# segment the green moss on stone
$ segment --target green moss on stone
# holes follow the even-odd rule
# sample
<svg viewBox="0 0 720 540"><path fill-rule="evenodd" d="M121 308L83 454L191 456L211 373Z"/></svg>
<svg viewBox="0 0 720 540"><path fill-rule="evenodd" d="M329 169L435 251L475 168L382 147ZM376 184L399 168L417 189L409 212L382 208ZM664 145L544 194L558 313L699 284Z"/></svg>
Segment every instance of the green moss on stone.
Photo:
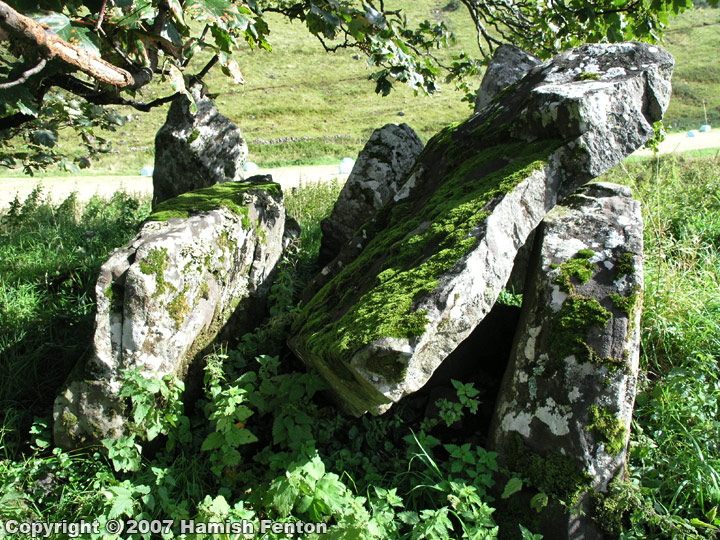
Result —
<svg viewBox="0 0 720 540"><path fill-rule="evenodd" d="M563 304L559 312L555 314L551 322L551 330L549 334L549 349L550 357L553 362L559 362L573 354L578 361L589 361L595 357L594 352L586 343L588 332L594 327L605 328L612 315L594 298L590 298L572 294Z"/></svg>
<svg viewBox="0 0 720 540"><path fill-rule="evenodd" d="M589 72L582 72L578 75L578 79L581 80L585 81L590 80L600 80L601 76L597 73Z"/></svg>
<svg viewBox="0 0 720 540"><path fill-rule="evenodd" d="M398 382L403 380L407 371L407 364L402 355L391 356L387 355L377 355L370 358L365 364L366 369L376 374L380 374L389 382Z"/></svg>
<svg viewBox="0 0 720 540"><path fill-rule="evenodd" d="M575 256L564 263L554 267L560 269L559 273L555 281L560 287L560 289L569 294L574 291L574 286L571 278L576 278L582 285L591 279L594 272L595 266L589 259L595 255L594 251L587 249L579 251Z"/></svg>
<svg viewBox="0 0 720 540"><path fill-rule="evenodd" d="M618 257L617 266L616 264L617 271L616 280L620 279L624 276L630 276L635 273L634 258L634 254L629 252L628 252Z"/></svg>
<svg viewBox="0 0 720 540"><path fill-rule="evenodd" d="M431 292L438 285L437 278L449 270L474 247L478 240L468 234L488 216L492 201L505 195L536 170L543 169L551 153L560 145L559 141L544 141L532 144L522 143L498 144L478 150L461 146L453 141L453 130L445 129L429 143L426 152L436 152L444 162L444 174L427 198L384 207L365 231L371 240L359 257L315 295L300 313L292 327L299 335L298 341L312 357L331 364L331 371L337 371L337 359L347 360L362 347L382 337L408 338L422 334L427 320L424 312L413 310L413 302ZM367 276L377 276L371 283Z"/></svg>
<svg viewBox="0 0 720 540"><path fill-rule="evenodd" d="M186 294L188 290L188 286L186 285L183 291L178 294L168 303L167 308L168 313L175 322L176 326L176 329L179 329L187 316L190 312L190 307L187 302Z"/></svg>
<svg viewBox="0 0 720 540"><path fill-rule="evenodd" d="M168 266L168 252L166 247L152 249L145 258L145 259L139 262L139 267L141 272L147 275L155 275L156 287L153 298L165 293L167 288L173 287L165 281L164 272Z"/></svg>
<svg viewBox="0 0 720 540"><path fill-rule="evenodd" d="M601 408L593 404L589 408L588 412L590 422L586 430L594 432L599 442L604 443L606 451L611 455L616 456L625 448L626 430L624 422L610 410L604 407Z"/></svg>
<svg viewBox="0 0 720 540"><path fill-rule="evenodd" d="M64 410L61 416L61 420L63 427L69 430L73 429L78 423L77 416L70 412L66 410Z"/></svg>
<svg viewBox="0 0 720 540"><path fill-rule="evenodd" d="M629 316L631 315L637 304L640 297L640 287L636 285L631 290L629 296L623 296L619 294L611 294L610 298L615 306Z"/></svg>
<svg viewBox="0 0 720 540"><path fill-rule="evenodd" d="M110 307L111 311L117 311L122 310L123 304L123 297L124 291L122 286L116 283L112 283L105 289L104 294L108 299L110 303Z"/></svg>
<svg viewBox="0 0 720 540"><path fill-rule="evenodd" d="M505 461L509 470L516 472L528 478L531 484L540 491L554 497L570 506L576 503L582 493L590 488L592 478L584 471L570 458L558 452L552 452L543 457L530 448L518 433L512 433L501 455Z"/></svg>
<svg viewBox="0 0 720 540"><path fill-rule="evenodd" d="M251 225L248 215L248 210L245 206L244 195L254 191L263 190L274 196L279 196L280 192L279 184L272 182L253 183L249 182L225 182L201 189L182 194L175 198L163 202L156 206L146 221L165 221L172 218L186 218L193 214L214 210L223 207L238 215L243 217L242 226L249 229Z"/></svg>
<svg viewBox="0 0 720 540"><path fill-rule="evenodd" d="M209 299L209 286L207 282L203 281L200 286L199 291L199 295L204 299Z"/></svg>

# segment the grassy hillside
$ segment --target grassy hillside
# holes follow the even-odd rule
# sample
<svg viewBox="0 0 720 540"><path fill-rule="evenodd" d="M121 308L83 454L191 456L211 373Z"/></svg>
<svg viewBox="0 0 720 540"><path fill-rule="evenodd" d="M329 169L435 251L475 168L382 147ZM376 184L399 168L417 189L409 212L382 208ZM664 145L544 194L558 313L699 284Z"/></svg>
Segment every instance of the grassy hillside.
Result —
<svg viewBox="0 0 720 540"><path fill-rule="evenodd" d="M207 80L212 92L220 93L216 101L220 111L238 124L249 141L250 159L264 166L315 163L356 155L373 130L389 122L406 122L426 140L444 126L467 116L471 110L458 91L448 84L435 97L417 96L403 86L385 98L375 94L373 83L367 79L372 71L365 59L350 49L327 55L300 23L290 23L281 18L269 16L273 51L245 51L239 60L246 80L245 86L236 86L216 71ZM696 128L704 122L703 99L707 102L708 120L720 125L720 66L717 62L717 50L720 45L720 9L703 9L686 13L672 22L664 44L677 59L673 80L674 95L666 117L666 127L679 129ZM145 114L129 109L122 110L133 119L111 136L113 151L95 164L88 174L137 174L141 167L153 163L154 135L163 123L168 108L164 107ZM458 45L441 53L448 56L464 47L467 51L476 51L471 20L463 9L450 10L447 0L416 3L405 0L394 0L392 7L404 8L411 20L431 19L444 21L457 35ZM145 90L145 98L149 100L159 96L154 86ZM74 152L82 151L67 139L64 143Z"/></svg>
<svg viewBox="0 0 720 540"><path fill-rule="evenodd" d="M673 87L673 95L665 119L665 125L670 129L696 129L705 122L703 99L706 104L708 122L720 129L720 62L718 62L718 50L720 46L720 9L699 9L684 14L672 23L665 36L665 47L675 56L676 66L672 81Z"/></svg>

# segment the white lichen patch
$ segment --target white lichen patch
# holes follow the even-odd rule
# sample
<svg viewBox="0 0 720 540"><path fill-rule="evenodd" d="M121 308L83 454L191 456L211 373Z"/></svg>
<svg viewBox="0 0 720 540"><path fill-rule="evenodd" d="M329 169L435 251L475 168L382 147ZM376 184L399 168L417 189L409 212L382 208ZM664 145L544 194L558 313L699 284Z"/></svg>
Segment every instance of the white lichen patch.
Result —
<svg viewBox="0 0 720 540"><path fill-rule="evenodd" d="M503 432L506 433L516 432L525 437L529 437L531 432L530 423L533 417L528 412L520 412L516 415L510 414L505 415L501 423Z"/></svg>
<svg viewBox="0 0 720 540"><path fill-rule="evenodd" d="M528 338L524 350L525 357L529 360L533 360L535 356L535 349L536 341L542 327L540 326L533 328L528 329Z"/></svg>
<svg viewBox="0 0 720 540"><path fill-rule="evenodd" d="M616 229L611 229L607 234L606 239L604 243L604 247L608 249L613 249L626 243L626 239L624 234L620 234Z"/></svg>
<svg viewBox="0 0 720 540"><path fill-rule="evenodd" d="M568 297L568 294L560 290L559 286L555 284L552 288L552 294L551 298L550 307L554 313L559 312L562 306Z"/></svg>
<svg viewBox="0 0 720 540"><path fill-rule="evenodd" d="M630 279L628 275L624 275L614 282L614 284L620 294L627 292L631 287Z"/></svg>
<svg viewBox="0 0 720 540"><path fill-rule="evenodd" d="M603 80L611 79L624 76L628 73L624 68L619 66L615 66L607 70L605 74L602 76Z"/></svg>
<svg viewBox="0 0 720 540"><path fill-rule="evenodd" d="M535 415L538 419L545 423L553 434L557 436L561 436L566 435L570 432L569 427L569 420L571 413L566 406L558 406L552 398L547 398L546 405L537 409Z"/></svg>

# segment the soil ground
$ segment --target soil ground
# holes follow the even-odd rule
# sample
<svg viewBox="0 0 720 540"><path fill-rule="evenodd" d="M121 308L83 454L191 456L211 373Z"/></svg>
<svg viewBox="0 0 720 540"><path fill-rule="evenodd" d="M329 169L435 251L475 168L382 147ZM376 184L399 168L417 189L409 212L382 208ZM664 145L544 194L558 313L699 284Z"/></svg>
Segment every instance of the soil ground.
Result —
<svg viewBox="0 0 720 540"><path fill-rule="evenodd" d="M56 202L61 201L73 192L77 192L79 201L88 201L93 195L108 198L117 190L122 189L131 194L152 196L152 178L147 176L64 176L62 177L46 177L38 179L24 177L20 178L0 178L0 209L5 208L17 196L22 201L39 183L47 194ZM296 166L271 169L261 169L251 174L269 174L285 189L297 188L301 183L335 180L344 181L348 175L339 173L339 165L320 165L316 166Z"/></svg>

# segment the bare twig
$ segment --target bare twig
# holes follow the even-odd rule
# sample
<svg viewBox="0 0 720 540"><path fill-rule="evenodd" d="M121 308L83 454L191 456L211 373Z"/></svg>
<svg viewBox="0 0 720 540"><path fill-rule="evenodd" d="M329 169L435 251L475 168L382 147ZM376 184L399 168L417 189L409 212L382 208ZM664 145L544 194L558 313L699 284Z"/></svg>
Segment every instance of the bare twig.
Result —
<svg viewBox="0 0 720 540"><path fill-rule="evenodd" d="M13 81L5 83L0 84L0 90L2 90L17 86L27 81L31 77L43 70L47 63L47 60L43 58L37 65L30 69L26 71L17 79Z"/></svg>
<svg viewBox="0 0 720 540"><path fill-rule="evenodd" d="M100 30L104 17L107 4L107 0L103 0L103 3L99 13L97 22L95 27L95 31L96 31Z"/></svg>
<svg viewBox="0 0 720 540"><path fill-rule="evenodd" d="M192 77L195 79L202 80L203 78L218 61L219 59L218 55L214 55L206 65L202 69L202 70Z"/></svg>

